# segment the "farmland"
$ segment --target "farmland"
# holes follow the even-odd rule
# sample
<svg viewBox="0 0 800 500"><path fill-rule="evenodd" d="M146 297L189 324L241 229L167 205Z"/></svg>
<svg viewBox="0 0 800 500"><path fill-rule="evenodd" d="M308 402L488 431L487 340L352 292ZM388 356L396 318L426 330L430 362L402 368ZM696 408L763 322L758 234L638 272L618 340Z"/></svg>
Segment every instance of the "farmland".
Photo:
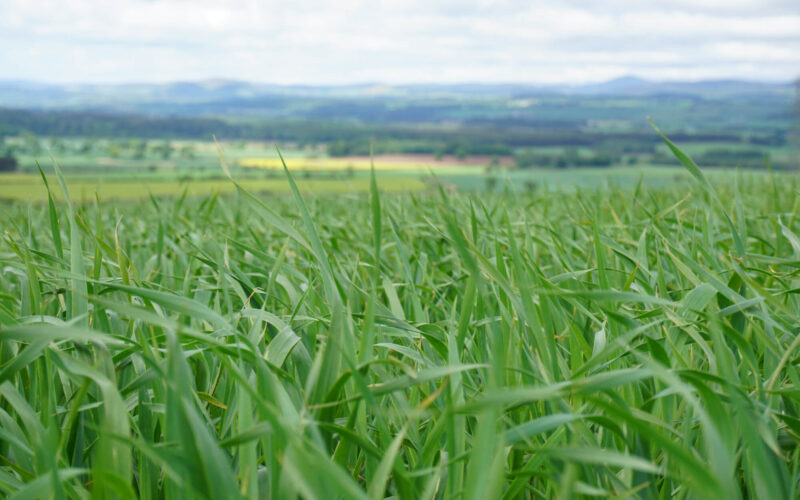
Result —
<svg viewBox="0 0 800 500"><path fill-rule="evenodd" d="M6 153L14 156L17 166L14 172L0 172L0 200L45 201L46 193L38 172L37 163L50 173L54 159L61 167L77 202L92 202L97 194L101 200L135 200L155 196L206 195L231 193L235 189L226 180L220 168L220 151L231 170L248 190L260 193L288 193L288 187L283 179L283 167L274 143L262 141L157 140L78 137L40 137L25 134L2 138ZM606 185L632 186L640 181L651 184L684 182L689 179L665 146L651 146L648 153L627 153L612 160L599 148L583 147L540 146L522 149L513 155L378 154L373 156L331 156L323 143L315 146L290 142L279 145L287 166L297 178L298 184L304 193L363 193L367 191L370 169L375 168L382 189L395 192L421 191L442 184L464 191L529 191L538 187L570 188ZM721 142L690 142L685 149L707 166L711 178L728 176L726 166L744 167L747 176L765 176L768 164L779 170L787 170L799 156L793 145L763 147L757 151L745 144ZM719 165L720 152L726 152L725 161Z"/></svg>
<svg viewBox="0 0 800 500"><path fill-rule="evenodd" d="M707 167L765 168L765 158L777 169L795 169L800 138L797 90L790 84L758 84L743 82L719 82L672 84L622 80L607 88L544 88L533 86L416 87L360 88L272 88L238 82L199 83L190 85L146 85L134 92L129 86L86 87L32 86L21 84L0 85L0 155L17 157L22 170L35 173L34 159L50 149L64 165L99 172L121 167L164 171L216 169L217 161L212 135L216 135L232 163L241 161L278 167L273 145L279 144L290 162L303 160L317 168L349 158L364 168L371 150L376 157L407 156L407 163L436 167L455 161L462 165L510 164L522 168L557 168L678 165L653 134L645 117L649 116Z"/></svg>
<svg viewBox="0 0 800 500"><path fill-rule="evenodd" d="M358 188L326 194L301 183L320 182L289 169L265 181L229 160L231 178L192 181L213 183L215 192L118 202L107 192L98 201L82 194L97 182L52 171L37 186L43 203L3 202L0 269L0 490L6 498L385 498L565 498L595 496L650 498L797 498L800 426L797 272L800 255L798 181L796 173L705 172L676 150L686 169L624 170L626 180L563 184L542 176L524 189L496 189L473 194L428 185L416 194L403 194L391 172L355 172ZM520 172L509 172L505 186L521 186ZM34 185L29 174L14 174L23 184Z"/></svg>
<svg viewBox="0 0 800 500"><path fill-rule="evenodd" d="M154 196L231 194L233 188L221 175L216 139L232 172L250 191L261 193L287 193L275 144L279 146L302 191L307 194L365 193L373 165L382 189L400 192L429 190L441 184L463 191L530 191L540 188L588 188L605 185L632 186L641 180L652 185L686 181L678 161L652 132L645 117L648 113L702 165L715 171L712 176L726 177L725 169L742 168L762 177L768 170L793 171L800 160L800 124L795 107L795 90L790 85L725 82L702 84L663 84L621 80L619 89L479 85L469 89L451 85L431 90L412 87L368 88L276 88L233 82L201 85L146 85L134 92L127 86L87 87L0 85L0 105L26 104L30 109L0 108L0 170L13 170L17 178L0 176L0 199L44 200L45 193L39 181L37 161L48 171L51 153L61 166L78 201L93 201L95 190L102 200L134 200Z"/></svg>

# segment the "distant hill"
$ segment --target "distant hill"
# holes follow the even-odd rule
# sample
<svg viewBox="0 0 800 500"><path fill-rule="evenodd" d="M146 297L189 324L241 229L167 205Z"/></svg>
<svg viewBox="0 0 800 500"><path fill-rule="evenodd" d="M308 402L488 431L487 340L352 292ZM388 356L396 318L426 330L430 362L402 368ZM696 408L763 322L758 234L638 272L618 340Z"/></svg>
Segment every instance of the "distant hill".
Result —
<svg viewBox="0 0 800 500"><path fill-rule="evenodd" d="M718 97L743 96L757 94L785 94L793 92L793 84L789 82L780 83L736 80L711 80L691 82L663 82L651 81L633 77L624 77L597 84L584 85L574 87L572 92L590 95L627 95L638 96L677 95L700 96L709 98Z"/></svg>
<svg viewBox="0 0 800 500"><path fill-rule="evenodd" d="M600 83L583 85L469 84L425 84L403 85L366 84L339 86L272 85L221 79L160 84L134 83L114 85L62 85L20 81L0 81L0 118L0 136L27 130L92 135L121 134L127 123L136 123L144 127L167 127L177 136L195 133L210 123L226 122L233 127L272 124L268 136L277 137L281 127L311 128L324 124L324 130L313 136L333 138L341 127L358 125L364 135L390 128L397 140L425 137L434 126L452 130L465 126L503 133L491 140L504 144L513 130L541 134L632 133L653 135L646 118L651 116L663 129L694 134L732 134L771 144L783 144L797 122L794 84L744 81L656 82L630 76ZM244 134L236 129L228 132L234 137ZM400 129L411 132L407 138ZM71 125L84 122L83 128Z"/></svg>
<svg viewBox="0 0 800 500"><path fill-rule="evenodd" d="M125 112L160 112L192 114L236 112L240 108L262 107L307 98L336 101L343 100L408 99L420 100L492 98L501 100L527 97L568 96L640 96L678 95L708 98L724 98L736 96L759 95L788 96L794 91L792 82L781 83L727 80L688 82L660 82L631 77L622 77L602 83L579 85L475 84L423 84L401 85L367 84L336 86L278 85L254 83L232 80L214 80L160 84L137 83L115 84L52 84L23 81L0 81L0 107L42 109L109 110Z"/></svg>

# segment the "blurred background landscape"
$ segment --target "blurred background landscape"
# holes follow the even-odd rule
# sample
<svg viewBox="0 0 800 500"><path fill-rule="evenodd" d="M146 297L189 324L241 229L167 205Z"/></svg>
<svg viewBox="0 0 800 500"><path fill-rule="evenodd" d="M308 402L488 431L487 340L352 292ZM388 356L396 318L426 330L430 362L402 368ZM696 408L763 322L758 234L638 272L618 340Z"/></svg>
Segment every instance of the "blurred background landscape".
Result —
<svg viewBox="0 0 800 500"><path fill-rule="evenodd" d="M44 193L37 178L37 160L47 170L55 157L81 192L123 197L233 189L215 182L223 177L214 136L235 174L260 191L282 191L276 144L308 190L363 191L371 153L387 189L416 190L439 184L462 190L532 189L538 186L592 186L597 184L678 181L684 177L677 163L648 122L648 116L705 169L794 170L800 161L800 17L794 4L780 0L762 3L743 0L734 2L677 3L669 9L611 3L604 8L577 0L554 6L543 3L488 2L471 5L385 3L368 10L358 1L334 9L312 2L304 7L241 2L223 11L204 1L189 9L178 2L119 2L114 10L93 1L35 9L22 1L0 6L0 37L8 48L0 74L0 169L6 172L0 191L1 198L40 198ZM80 19L79 27L64 19Z"/></svg>
<svg viewBox="0 0 800 500"><path fill-rule="evenodd" d="M171 182L168 191L189 179L209 181L222 176L213 135L219 139L225 156L241 178L264 181L258 189L280 189L269 182L281 167L273 145L279 146L293 168L306 180L318 180L317 189L348 189L331 181L350 181L350 188L357 189L369 165L370 147L380 173L396 177L395 188L419 189L433 176L460 189L495 189L511 178L516 188L532 188L536 183L589 185L610 180L632 182L643 176L656 182L682 175L675 160L647 122L648 115L704 167L789 170L798 167L797 112L798 84L726 80L691 82L654 82L628 76L598 84L537 86L523 84L284 86L217 80L164 84L64 85L3 82L0 87L0 132L7 169L22 174L36 174L36 162L49 163L49 151L71 175L82 176L93 190L98 173L115 182L146 179ZM5 196L33 196L41 187L31 186L30 191L14 189ZM37 184L37 177L21 175L16 182ZM195 189L213 188L213 182L191 186ZM144 193L129 189L127 195Z"/></svg>

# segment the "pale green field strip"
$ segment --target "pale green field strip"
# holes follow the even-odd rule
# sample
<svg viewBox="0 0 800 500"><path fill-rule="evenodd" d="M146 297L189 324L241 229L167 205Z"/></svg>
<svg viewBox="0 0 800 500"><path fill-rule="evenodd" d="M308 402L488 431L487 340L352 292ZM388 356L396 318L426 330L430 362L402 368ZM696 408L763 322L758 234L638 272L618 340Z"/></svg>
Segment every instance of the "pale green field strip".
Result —
<svg viewBox="0 0 800 500"><path fill-rule="evenodd" d="M185 192L190 196L206 196L218 193L229 194L235 192L235 186L226 180L181 180L105 181L101 179L95 182L83 180L68 182L69 191L74 201L94 201L96 192L101 200L131 200L144 199L150 196L180 196ZM47 201L47 192L39 176L27 174L0 175L0 200L18 200ZM356 193L369 191L369 181L366 177L357 179L300 179L296 182L302 192L315 194L328 193ZM241 180L242 187L254 192L289 193L289 188L284 179ZM380 183L380 189L387 192L407 192L425 189L425 183L414 177L386 179ZM58 199L64 199L58 191L53 194Z"/></svg>

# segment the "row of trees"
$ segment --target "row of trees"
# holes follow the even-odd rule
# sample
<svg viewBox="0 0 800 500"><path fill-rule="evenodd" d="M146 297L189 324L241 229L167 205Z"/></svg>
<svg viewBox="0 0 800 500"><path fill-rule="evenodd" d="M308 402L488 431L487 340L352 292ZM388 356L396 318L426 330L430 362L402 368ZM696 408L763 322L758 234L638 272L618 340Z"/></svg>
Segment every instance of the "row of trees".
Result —
<svg viewBox="0 0 800 500"><path fill-rule="evenodd" d="M736 149L713 148L691 156L697 164L704 167L720 167L765 168L767 163L771 163L771 156L768 152L758 149ZM653 163L674 163L674 158L665 152L660 152L653 156ZM788 165L776 164L772 163L773 167L784 168Z"/></svg>
<svg viewBox="0 0 800 500"><path fill-rule="evenodd" d="M577 149L573 148L568 148L561 154L543 154L528 150L520 150L515 153L515 163L520 168L543 167L559 168L578 167L606 167L621 162L621 157L605 152L595 152L589 155L581 155Z"/></svg>
<svg viewBox="0 0 800 500"><path fill-rule="evenodd" d="M79 140L66 140L58 138L40 138L27 131L20 134L19 140L11 142L7 140L0 150L1 156L10 157L24 155L37 156L45 154L48 149L56 155L70 154L84 156L103 155L115 158L128 158L135 159L156 158L167 159L174 158L193 159L196 155L196 148L190 144L177 145L168 140L150 141L139 139L111 139L99 140L91 138L86 138Z"/></svg>
<svg viewBox="0 0 800 500"><path fill-rule="evenodd" d="M448 155L463 158L472 155L505 156L513 153L513 149L508 144L483 142L469 142L461 140L438 141L428 140L398 140L386 139L372 140L368 137L354 140L341 140L332 142L327 145L327 154L333 157L356 156L362 156L370 154L371 149L375 154L431 154L439 158Z"/></svg>
<svg viewBox="0 0 800 500"><path fill-rule="evenodd" d="M0 172L9 172L17 170L18 166L18 162L13 156L5 155L0 154Z"/></svg>

